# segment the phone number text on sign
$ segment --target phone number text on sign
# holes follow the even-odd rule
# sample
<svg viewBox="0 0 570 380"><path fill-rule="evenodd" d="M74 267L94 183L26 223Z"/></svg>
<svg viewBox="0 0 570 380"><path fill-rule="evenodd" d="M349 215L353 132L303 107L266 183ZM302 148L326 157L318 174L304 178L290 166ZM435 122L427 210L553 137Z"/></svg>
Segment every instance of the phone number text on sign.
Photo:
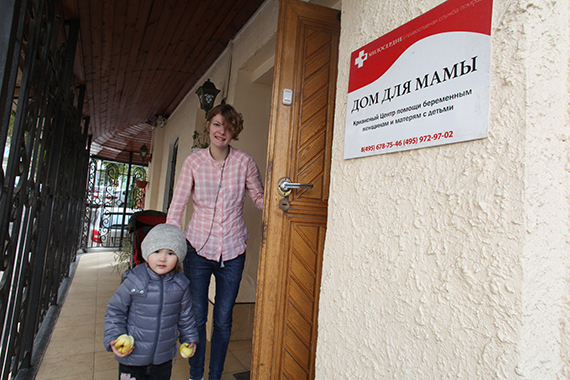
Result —
<svg viewBox="0 0 570 380"><path fill-rule="evenodd" d="M442 139L447 139L453 137L453 131L448 131L444 132L436 133L429 135L423 135L418 137L414 137L396 141L381 143L374 145L365 146L361 147L361 153L370 152L397 147L413 145L435 141Z"/></svg>

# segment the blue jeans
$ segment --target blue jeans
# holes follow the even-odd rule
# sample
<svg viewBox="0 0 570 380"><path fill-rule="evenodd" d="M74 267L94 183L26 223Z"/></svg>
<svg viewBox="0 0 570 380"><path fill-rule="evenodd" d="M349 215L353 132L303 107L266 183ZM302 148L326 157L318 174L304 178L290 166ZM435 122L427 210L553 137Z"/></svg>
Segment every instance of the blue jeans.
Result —
<svg viewBox="0 0 570 380"><path fill-rule="evenodd" d="M213 314L213 331L211 345L209 375L209 380L219 380L222 374L230 337L232 325L232 311L238 293L245 261L245 253L232 260L222 263L210 260L198 255L193 247L188 243L188 248L184 263L184 273L191 283L190 287L192 296L193 308L198 330L199 340L194 356L189 359L191 379L202 379L204 371L206 344L206 325L209 301L208 292L211 277L214 273L216 284L216 293Z"/></svg>

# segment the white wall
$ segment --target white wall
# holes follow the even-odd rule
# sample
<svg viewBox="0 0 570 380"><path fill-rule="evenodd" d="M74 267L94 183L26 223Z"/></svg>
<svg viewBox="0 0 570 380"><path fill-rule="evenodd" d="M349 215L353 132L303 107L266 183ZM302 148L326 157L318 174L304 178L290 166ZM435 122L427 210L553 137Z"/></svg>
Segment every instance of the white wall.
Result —
<svg viewBox="0 0 570 380"><path fill-rule="evenodd" d="M316 369L316 379L547 379L570 378L569 347L569 299L570 289L568 176L569 68L569 2L495 0L492 34L491 112L488 139L350 160L343 160L344 129L350 53L441 3L437 0L411 0L405 1L343 0L342 19L328 224L323 267Z"/></svg>

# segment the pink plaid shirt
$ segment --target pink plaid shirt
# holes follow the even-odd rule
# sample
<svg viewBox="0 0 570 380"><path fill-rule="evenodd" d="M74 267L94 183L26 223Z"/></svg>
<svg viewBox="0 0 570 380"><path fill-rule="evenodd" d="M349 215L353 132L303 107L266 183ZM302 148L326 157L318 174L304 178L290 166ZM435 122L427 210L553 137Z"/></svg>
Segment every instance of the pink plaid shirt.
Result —
<svg viewBox="0 0 570 380"><path fill-rule="evenodd" d="M245 252L246 242L250 236L243 218L243 210L246 189L257 208L263 210L263 187L259 170L252 157L246 153L230 146L229 155L221 166L211 156L208 148L189 155L184 162L173 196L167 216L167 222L182 228L182 218L191 194L192 196L193 212L192 217L185 231L185 236L200 255L210 260L221 261L228 261Z"/></svg>

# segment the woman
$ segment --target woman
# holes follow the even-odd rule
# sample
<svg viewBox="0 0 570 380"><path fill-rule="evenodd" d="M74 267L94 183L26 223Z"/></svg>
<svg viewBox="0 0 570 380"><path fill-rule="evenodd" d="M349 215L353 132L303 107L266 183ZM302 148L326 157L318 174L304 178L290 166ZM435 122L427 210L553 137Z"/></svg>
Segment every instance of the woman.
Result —
<svg viewBox="0 0 570 380"><path fill-rule="evenodd" d="M188 242L188 250L184 263L184 271L191 283L193 306L199 334L199 341L195 355L189 359L190 369L190 380L203 380L206 343L206 324L208 308L208 292L211 275L216 277L216 294L213 315L213 330L210 357L209 380L219 380L222 374L232 326L232 312L238 292L245 261L246 240L250 237L243 218L243 208L246 190L258 209L263 209L263 188L259 170L251 156L231 146L230 142L237 139L243 128L243 118L231 105L223 104L213 108L207 115L207 129L210 139L210 148L191 154L184 162L167 216L167 222L181 227L183 215L191 194L193 207L192 217L185 231Z"/></svg>

